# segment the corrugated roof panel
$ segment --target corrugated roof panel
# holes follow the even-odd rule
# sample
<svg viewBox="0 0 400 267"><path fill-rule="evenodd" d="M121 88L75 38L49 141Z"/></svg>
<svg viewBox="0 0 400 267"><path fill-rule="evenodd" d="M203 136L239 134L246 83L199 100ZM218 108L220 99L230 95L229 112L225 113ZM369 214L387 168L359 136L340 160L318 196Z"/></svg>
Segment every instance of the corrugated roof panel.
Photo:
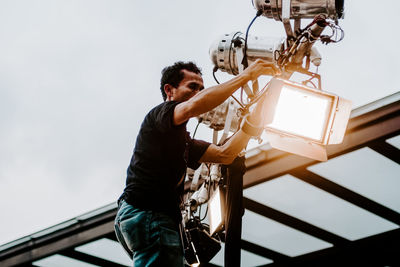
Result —
<svg viewBox="0 0 400 267"><path fill-rule="evenodd" d="M105 238L100 239L75 248L75 250L81 252L94 256L124 265L130 266L132 265L132 261L122 248L120 244L115 241Z"/></svg>
<svg viewBox="0 0 400 267"><path fill-rule="evenodd" d="M246 210L243 218L242 239L249 241L256 244L289 256L296 256L333 246L329 243L321 240L282 224L267 218L248 210Z"/></svg>
<svg viewBox="0 0 400 267"><path fill-rule="evenodd" d="M246 267L251 267L272 263L273 261L271 260L254 254L246 251L245 250L241 250L241 265L239 266ZM221 244L221 249L216 255L216 256L209 262L220 266L224 266L224 243Z"/></svg>
<svg viewBox="0 0 400 267"><path fill-rule="evenodd" d="M400 165L367 147L355 151L324 162L311 166L308 169L334 182L360 194L394 210L400 213L400 197L399 193L400 183Z"/></svg>
<svg viewBox="0 0 400 267"><path fill-rule="evenodd" d="M244 195L249 198L314 225L350 240L354 240L398 228L398 226L378 216L356 206L344 200L289 175L285 175L275 179L244 190ZM250 219L246 224L250 225L253 223ZM254 227L259 228L255 223ZM290 244L289 240L286 244ZM301 244L296 245L301 247Z"/></svg>
<svg viewBox="0 0 400 267"><path fill-rule="evenodd" d="M54 266L61 267L94 267L98 265L95 265L91 264L77 260L71 258L56 254L42 259L37 261L35 261L32 263L34 266L47 267L56 267Z"/></svg>

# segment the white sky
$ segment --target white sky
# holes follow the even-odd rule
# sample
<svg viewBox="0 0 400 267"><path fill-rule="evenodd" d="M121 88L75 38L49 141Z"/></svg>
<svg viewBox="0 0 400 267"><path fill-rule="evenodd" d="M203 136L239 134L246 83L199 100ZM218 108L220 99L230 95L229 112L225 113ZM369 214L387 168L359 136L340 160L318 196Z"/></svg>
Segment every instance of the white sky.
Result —
<svg viewBox="0 0 400 267"><path fill-rule="evenodd" d="M209 47L219 35L239 30L244 32L256 12L248 0L205 0L201 1L183 0L155 1L99 0L1 0L0 5L0 215L0 244L16 239L115 201L123 190L126 170L141 121L149 109L162 101L159 89L160 72L163 67L178 60L193 60L203 69L206 86L214 85L208 51ZM340 23L346 34L342 43L319 46L323 59L320 69L324 89L350 99L356 107L398 91L397 81L400 67L400 56L396 49L400 40L396 30L399 1L346 0L345 5L346 18ZM261 17L255 22L250 35L284 37L282 23ZM209 138L209 132L205 127L200 130L199 137ZM218 72L217 76L223 81L229 77Z"/></svg>

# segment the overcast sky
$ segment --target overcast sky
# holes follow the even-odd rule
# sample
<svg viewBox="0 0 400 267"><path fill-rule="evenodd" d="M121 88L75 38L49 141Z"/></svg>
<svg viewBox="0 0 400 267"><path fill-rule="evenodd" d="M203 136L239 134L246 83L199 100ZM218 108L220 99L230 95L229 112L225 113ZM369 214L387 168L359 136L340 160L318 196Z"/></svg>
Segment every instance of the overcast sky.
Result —
<svg viewBox="0 0 400 267"><path fill-rule="evenodd" d="M115 201L123 190L126 171L140 124L147 111L162 100L159 88L160 71L165 66L179 60L192 60L202 67L206 86L214 85L211 63L208 54L209 47L219 35L236 31L244 32L256 12L248 0L205 0L201 1L183 0L156 1L96 0L1 0L0 5L0 214L0 244L16 239ZM399 91L398 81L400 58L397 48L400 38L396 31L399 1L346 0L345 5L346 18L339 23L347 34L342 42L326 46L318 45L323 58L319 71L322 76L323 89L352 100L354 108ZM260 16L249 34L261 36L283 37L285 33L281 23ZM209 131L204 127L200 132L200 137L209 138ZM218 72L217 76L223 81L229 77Z"/></svg>

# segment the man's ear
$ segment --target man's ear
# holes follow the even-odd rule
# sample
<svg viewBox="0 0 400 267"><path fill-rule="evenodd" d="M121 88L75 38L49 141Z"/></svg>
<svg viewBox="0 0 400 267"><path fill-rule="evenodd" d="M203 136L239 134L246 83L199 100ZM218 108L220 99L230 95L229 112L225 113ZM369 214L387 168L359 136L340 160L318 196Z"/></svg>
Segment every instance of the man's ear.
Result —
<svg viewBox="0 0 400 267"><path fill-rule="evenodd" d="M164 87L164 92L165 92L167 96L167 100L172 100L173 95L172 90L174 88L173 86L169 84L165 84Z"/></svg>

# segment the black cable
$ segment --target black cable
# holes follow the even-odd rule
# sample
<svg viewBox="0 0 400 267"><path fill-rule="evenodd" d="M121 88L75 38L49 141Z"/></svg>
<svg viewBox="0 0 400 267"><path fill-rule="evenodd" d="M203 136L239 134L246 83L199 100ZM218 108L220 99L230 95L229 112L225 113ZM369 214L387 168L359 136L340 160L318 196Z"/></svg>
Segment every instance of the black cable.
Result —
<svg viewBox="0 0 400 267"><path fill-rule="evenodd" d="M258 10L255 17L253 18L248 27L246 31L245 40L244 54L242 62L245 70L248 66L247 55L247 47L248 33L250 28L258 16L259 17L262 13L262 11L260 10Z"/></svg>
<svg viewBox="0 0 400 267"><path fill-rule="evenodd" d="M281 15L280 12L277 12L278 17L279 21L282 21L282 19L280 15ZM275 1L275 6L278 7L279 7L279 5L278 0Z"/></svg>
<svg viewBox="0 0 400 267"><path fill-rule="evenodd" d="M201 120L199 119L194 131L192 138L193 140L195 136L199 125L201 122Z"/></svg>
<svg viewBox="0 0 400 267"><path fill-rule="evenodd" d="M340 26L336 25L333 24L333 26L335 29L336 34L335 38L336 39L332 41L335 43L342 41L344 37L344 32L343 30ZM341 33L339 34L341 35L339 39L337 39L337 30L340 30Z"/></svg>
<svg viewBox="0 0 400 267"><path fill-rule="evenodd" d="M206 218L208 211L208 205L207 205L205 214L203 218L200 218L200 214L201 215L199 211L199 214L200 221L202 221Z"/></svg>
<svg viewBox="0 0 400 267"><path fill-rule="evenodd" d="M215 74L218 69L218 68L216 65L213 70L213 76L217 84L221 84L220 83L217 79L215 75Z"/></svg>
<svg viewBox="0 0 400 267"><path fill-rule="evenodd" d="M241 34L241 32L236 32L232 37L229 49L228 58L229 66L231 70L233 75L236 75L240 73L234 73L234 72L231 62L231 58L232 44L233 46L235 39L236 41L236 36L239 34Z"/></svg>
<svg viewBox="0 0 400 267"><path fill-rule="evenodd" d="M218 67L214 67L213 72L213 76L215 80L217 83L217 84L221 84L220 83L217 79L215 75L215 74L218 69ZM244 108L244 106L235 96L231 95L232 98L243 108Z"/></svg>

